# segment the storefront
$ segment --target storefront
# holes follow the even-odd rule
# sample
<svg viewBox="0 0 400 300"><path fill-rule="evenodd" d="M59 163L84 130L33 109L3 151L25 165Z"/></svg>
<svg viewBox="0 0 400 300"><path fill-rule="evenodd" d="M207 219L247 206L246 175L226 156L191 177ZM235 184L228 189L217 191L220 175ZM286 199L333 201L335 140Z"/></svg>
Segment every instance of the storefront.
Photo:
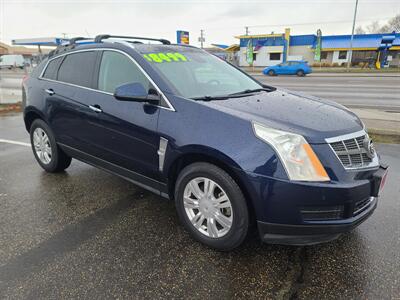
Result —
<svg viewBox="0 0 400 300"><path fill-rule="evenodd" d="M290 35L290 30L286 29L284 33L276 34L254 35L243 35L235 37L240 39L240 48L238 52L239 62L239 66L251 66L248 62L247 55L250 46L252 47L253 59L252 65L261 67L275 65L288 60L304 60L312 64L319 63L323 63L329 66L339 66L346 65L349 59L350 44L351 35L333 35L321 37L321 61L315 59L315 50L317 42L317 35L313 34L307 35ZM362 65L373 64L378 59L379 47L385 34L364 34L360 35L354 35L353 46L352 65ZM387 66L394 67L400 67L400 33L392 34L395 38L388 49L387 58Z"/></svg>

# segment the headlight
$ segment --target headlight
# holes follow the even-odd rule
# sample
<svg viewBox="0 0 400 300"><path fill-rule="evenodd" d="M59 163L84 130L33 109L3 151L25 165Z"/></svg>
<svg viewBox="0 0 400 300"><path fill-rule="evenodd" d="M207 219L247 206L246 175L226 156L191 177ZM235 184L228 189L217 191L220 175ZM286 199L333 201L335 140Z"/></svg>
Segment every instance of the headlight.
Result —
<svg viewBox="0 0 400 300"><path fill-rule="evenodd" d="M272 146L279 157L285 168L288 175L289 179L301 181L329 181L330 179L323 166L314 152L303 136L266 127L258 123L253 122L254 131L256 136Z"/></svg>

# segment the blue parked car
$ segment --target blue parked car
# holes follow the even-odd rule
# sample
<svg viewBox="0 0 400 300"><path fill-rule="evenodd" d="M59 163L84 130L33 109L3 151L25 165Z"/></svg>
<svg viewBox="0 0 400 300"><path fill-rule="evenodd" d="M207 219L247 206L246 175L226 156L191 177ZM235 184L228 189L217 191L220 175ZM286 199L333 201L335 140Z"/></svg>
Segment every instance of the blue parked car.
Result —
<svg viewBox="0 0 400 300"><path fill-rule="evenodd" d="M143 44L138 41L153 39L102 35L80 45L76 38L52 52L23 82L24 121L31 140L33 154L40 166L49 173L62 172L69 167L73 158L105 170L153 192L162 197L174 200L180 221L195 239L215 249L230 250L240 245L249 233L252 224L256 224L262 240L269 243L302 245L328 241L354 228L367 219L377 207L378 195L385 181L388 167L381 163L363 124L357 116L339 104L310 96L306 96L264 85L237 68L201 49L185 45L172 45L166 40L157 40L160 44Z"/></svg>
<svg viewBox="0 0 400 300"><path fill-rule="evenodd" d="M268 67L263 70L263 74L271 76L282 75L290 75L305 76L306 74L310 74L312 71L311 67L308 65L306 61L288 61L277 65Z"/></svg>

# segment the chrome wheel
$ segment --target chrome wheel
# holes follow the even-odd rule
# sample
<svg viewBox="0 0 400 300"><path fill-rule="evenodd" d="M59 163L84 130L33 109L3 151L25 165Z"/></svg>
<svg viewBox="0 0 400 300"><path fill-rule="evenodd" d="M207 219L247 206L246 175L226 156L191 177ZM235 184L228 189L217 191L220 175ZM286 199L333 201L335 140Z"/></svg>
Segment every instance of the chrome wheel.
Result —
<svg viewBox="0 0 400 300"><path fill-rule="evenodd" d="M52 156L52 151L49 138L44 130L38 127L34 130L33 135L33 144L36 154L40 161L44 164L48 164L51 162Z"/></svg>
<svg viewBox="0 0 400 300"><path fill-rule="evenodd" d="M233 218L233 212L231 203L226 193L217 183L210 179L203 177L197 177L188 182L184 190L183 201L185 211L191 223L198 231L207 236L213 238L219 238L227 234L232 226Z"/></svg>

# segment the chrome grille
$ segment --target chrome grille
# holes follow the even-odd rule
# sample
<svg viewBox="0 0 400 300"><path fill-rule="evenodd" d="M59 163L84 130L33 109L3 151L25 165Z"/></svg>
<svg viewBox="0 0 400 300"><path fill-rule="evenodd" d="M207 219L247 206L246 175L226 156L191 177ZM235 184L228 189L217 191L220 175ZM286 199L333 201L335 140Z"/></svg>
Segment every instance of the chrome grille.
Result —
<svg viewBox="0 0 400 300"><path fill-rule="evenodd" d="M364 146L364 140L369 138L365 131L361 131L356 133L334 138L330 138L326 140L329 144L344 167L346 169L356 169L368 167L372 167L378 165L378 159L376 153L371 157L368 152L369 151L368 147Z"/></svg>

